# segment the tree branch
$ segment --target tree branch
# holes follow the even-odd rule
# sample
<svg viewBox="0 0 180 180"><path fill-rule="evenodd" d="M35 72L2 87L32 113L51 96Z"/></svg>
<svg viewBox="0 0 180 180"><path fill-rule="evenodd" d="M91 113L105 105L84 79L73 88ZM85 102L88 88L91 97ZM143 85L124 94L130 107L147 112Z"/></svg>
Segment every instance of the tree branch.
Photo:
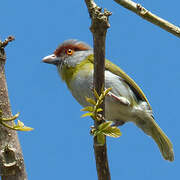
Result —
<svg viewBox="0 0 180 180"><path fill-rule="evenodd" d="M105 58L105 44L106 34L107 30L110 26L108 22L108 17L112 14L108 11L104 9L104 12L101 11L102 9L96 5L96 3L92 0L85 0L92 22L90 29L93 35L94 47L94 87L99 95L101 94L102 90L104 90L104 82ZM109 180L111 179L110 174L108 162L107 151L106 143L103 145L98 144L96 135L94 138L94 149L96 162L96 166L99 180ZM95 128L96 128L104 121L103 119L100 121L94 121L94 124ZM103 103L101 107L103 109L102 116L103 118L105 114L105 104Z"/></svg>
<svg viewBox="0 0 180 180"><path fill-rule="evenodd" d="M0 125L0 174L2 178L2 180L26 180L27 178L25 170L24 162L22 153L18 138L16 131L10 129L5 127L2 125ZM8 93L4 69L6 58L4 47L11 41L15 39L11 36L10 36L3 42L0 41L0 110L2 111L2 115L4 118L8 118L12 116ZM7 123L11 124L14 122L9 122Z"/></svg>
<svg viewBox="0 0 180 180"><path fill-rule="evenodd" d="M139 4L136 3L130 0L113 0L116 2L120 5L130 10L131 11L132 11L144 19L154 24L171 33L178 37L180 37L180 28L163 19L152 13Z"/></svg>

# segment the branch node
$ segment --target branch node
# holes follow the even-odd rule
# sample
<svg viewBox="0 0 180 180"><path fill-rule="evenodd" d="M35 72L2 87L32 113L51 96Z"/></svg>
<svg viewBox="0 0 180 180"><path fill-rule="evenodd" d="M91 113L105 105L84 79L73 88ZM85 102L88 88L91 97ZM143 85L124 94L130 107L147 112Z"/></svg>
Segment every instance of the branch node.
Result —
<svg viewBox="0 0 180 180"><path fill-rule="evenodd" d="M97 6L97 10L101 12L102 11L102 7Z"/></svg>
<svg viewBox="0 0 180 180"><path fill-rule="evenodd" d="M109 29L110 25L108 21L109 19L109 17L112 13L106 9L105 8L103 13L102 10L102 8L98 6L93 2L91 1L90 3L88 0L87 5L90 17L92 18L92 23L90 28L91 32L99 32L101 35L108 27Z"/></svg>
<svg viewBox="0 0 180 180"><path fill-rule="evenodd" d="M143 15L145 15L148 11L148 10L144 8L141 4L137 4L136 6L137 8L138 14Z"/></svg>
<svg viewBox="0 0 180 180"><path fill-rule="evenodd" d="M8 44L10 42L14 40L15 39L14 36L8 36L3 43L0 39L0 61L1 61L5 62L6 60L6 55L4 49Z"/></svg>
<svg viewBox="0 0 180 180"><path fill-rule="evenodd" d="M108 11L105 7L104 12L104 13L107 17L113 14L111 13L113 12Z"/></svg>
<svg viewBox="0 0 180 180"><path fill-rule="evenodd" d="M13 148L12 148L8 145L6 146L5 147L1 152L2 154L2 159L4 167L8 167L6 168L10 167L15 166L17 162L16 163L15 151L17 151Z"/></svg>

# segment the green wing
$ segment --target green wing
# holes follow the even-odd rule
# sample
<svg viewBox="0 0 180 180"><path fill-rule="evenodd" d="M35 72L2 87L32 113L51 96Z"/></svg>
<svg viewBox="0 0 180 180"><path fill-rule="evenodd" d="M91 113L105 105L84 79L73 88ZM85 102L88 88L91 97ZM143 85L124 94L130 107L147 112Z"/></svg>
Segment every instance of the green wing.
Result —
<svg viewBox="0 0 180 180"><path fill-rule="evenodd" d="M132 79L121 69L119 67L108 60L106 58L105 65L105 69L108 70L114 74L115 74L123 79L124 79L124 80L131 88L138 98L144 101L146 101L150 108L152 111L152 109L149 102L148 101L142 90L140 88L134 81L133 79ZM88 57L88 61L89 59L93 64L94 59L93 55L91 55Z"/></svg>

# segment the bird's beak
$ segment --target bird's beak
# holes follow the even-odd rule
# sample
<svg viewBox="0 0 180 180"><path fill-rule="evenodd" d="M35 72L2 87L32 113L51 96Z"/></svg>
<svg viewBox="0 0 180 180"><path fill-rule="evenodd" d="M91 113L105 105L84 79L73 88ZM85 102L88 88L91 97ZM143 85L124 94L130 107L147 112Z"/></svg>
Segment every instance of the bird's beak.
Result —
<svg viewBox="0 0 180 180"><path fill-rule="evenodd" d="M57 65L59 61L59 59L56 55L52 54L50 55L49 55L43 58L42 61L42 62L52 64Z"/></svg>

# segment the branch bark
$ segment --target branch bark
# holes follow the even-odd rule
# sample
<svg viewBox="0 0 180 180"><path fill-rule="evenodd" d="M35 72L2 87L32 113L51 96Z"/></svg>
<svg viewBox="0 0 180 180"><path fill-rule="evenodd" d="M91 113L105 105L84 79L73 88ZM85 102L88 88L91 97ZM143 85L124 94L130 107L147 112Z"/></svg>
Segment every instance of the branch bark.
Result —
<svg viewBox="0 0 180 180"><path fill-rule="evenodd" d="M180 28L165 20L152 13L139 4L136 3L130 0L113 0L116 2L120 5L131 11L135 13L144 19L158 26L174 35L180 38Z"/></svg>
<svg viewBox="0 0 180 180"><path fill-rule="evenodd" d="M105 61L105 42L107 29L110 27L108 20L108 17L112 14L108 11L104 9L104 12L101 11L102 9L96 5L96 3L92 0L85 0L89 13L90 16L92 21L90 29L93 35L94 49L94 87L99 95L100 95L105 83L104 79ZM103 145L99 145L95 136L94 138L94 149L96 162L96 166L98 177L99 180L109 180L111 179L110 174L108 162L107 152L107 148L106 143ZM103 121L94 121L94 125L96 129ZM101 108L103 109L102 116L103 118L105 114L105 103L103 103Z"/></svg>
<svg viewBox="0 0 180 180"><path fill-rule="evenodd" d="M26 180L27 178L26 172L25 170L24 161L21 149L16 131L12 130L1 125L0 126L0 171L1 179L4 180ZM6 55L4 49L4 48L8 43L14 39L11 35L3 42L0 41L0 110L2 110L2 113L3 117L7 118L12 116L10 104L8 95L8 91L6 81L4 68L6 60ZM11 123L13 122L8 122Z"/></svg>

